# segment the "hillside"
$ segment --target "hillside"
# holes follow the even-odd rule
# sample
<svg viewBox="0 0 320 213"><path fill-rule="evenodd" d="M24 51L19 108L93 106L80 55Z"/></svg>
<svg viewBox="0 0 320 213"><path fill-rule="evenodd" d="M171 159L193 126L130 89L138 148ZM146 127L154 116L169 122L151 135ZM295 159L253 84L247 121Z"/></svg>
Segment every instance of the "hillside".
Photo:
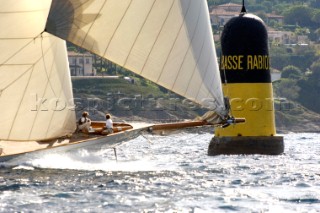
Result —
<svg viewBox="0 0 320 213"><path fill-rule="evenodd" d="M154 122L169 122L178 121L186 119L193 119L205 113L205 109L186 100L150 82L139 79L135 79L134 84L122 78L117 79L81 79L73 80L73 86L78 118L83 110L89 111L91 118L95 120L104 120L104 115L107 111L112 114L115 121L139 121L146 120ZM320 129L320 115L300 106L298 103L286 102L277 102L275 106L276 116L276 124L278 132L318 132Z"/></svg>
<svg viewBox="0 0 320 213"><path fill-rule="evenodd" d="M75 99L77 103L77 111L78 115L84 110L89 111L92 119L104 120L104 115L107 111L120 120L130 120L135 121L140 120L167 121L174 121L186 119L192 119L205 112L201 107L186 100L179 96L169 92L166 90L148 81L136 78L133 83L123 79L122 77L118 79L81 79L73 80L73 87Z"/></svg>
<svg viewBox="0 0 320 213"><path fill-rule="evenodd" d="M288 106L289 104L289 108L280 110L276 108L276 123L277 131L280 132L286 133L287 132L319 132L320 130L320 114L314 112L309 110L294 102L287 103Z"/></svg>

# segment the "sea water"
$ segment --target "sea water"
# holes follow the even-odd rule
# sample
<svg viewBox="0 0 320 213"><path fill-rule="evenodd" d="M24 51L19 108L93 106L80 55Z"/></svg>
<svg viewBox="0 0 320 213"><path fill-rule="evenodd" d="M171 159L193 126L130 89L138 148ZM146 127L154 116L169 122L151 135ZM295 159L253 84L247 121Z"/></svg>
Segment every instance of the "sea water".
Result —
<svg viewBox="0 0 320 213"><path fill-rule="evenodd" d="M0 165L0 212L309 212L320 212L320 134L306 133L292 133L284 135L285 143L285 153L278 156L246 155L226 156L222 155L214 157L207 156L208 145L213 133L203 132L181 132L166 136L147 135L141 136L118 147L114 150L99 147L95 147L89 150L82 149L66 153L39 155L27 162L18 162L4 163Z"/></svg>

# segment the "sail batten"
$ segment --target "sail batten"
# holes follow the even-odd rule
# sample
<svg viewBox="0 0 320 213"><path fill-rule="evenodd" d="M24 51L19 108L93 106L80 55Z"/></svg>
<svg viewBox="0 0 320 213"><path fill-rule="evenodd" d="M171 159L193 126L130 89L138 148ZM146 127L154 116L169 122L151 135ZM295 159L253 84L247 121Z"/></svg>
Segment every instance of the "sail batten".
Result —
<svg viewBox="0 0 320 213"><path fill-rule="evenodd" d="M76 0L52 0L52 6L49 15L46 31L107 59L182 96L201 104L205 101L206 106L217 109L217 113L223 116L226 114L221 86L220 77L211 28L208 6L206 0L118 0L96 1L90 0L86 1Z"/></svg>

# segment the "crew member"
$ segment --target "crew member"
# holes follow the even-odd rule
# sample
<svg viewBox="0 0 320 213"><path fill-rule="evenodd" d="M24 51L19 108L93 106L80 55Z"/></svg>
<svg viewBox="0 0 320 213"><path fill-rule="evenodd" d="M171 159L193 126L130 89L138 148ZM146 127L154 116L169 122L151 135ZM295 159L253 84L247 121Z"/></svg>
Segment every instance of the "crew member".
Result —
<svg viewBox="0 0 320 213"><path fill-rule="evenodd" d="M88 133L91 128L90 129L91 125L91 120L88 118L89 114L88 112L83 112L82 115L83 116L79 119L78 124L78 129L84 133Z"/></svg>
<svg viewBox="0 0 320 213"><path fill-rule="evenodd" d="M106 114L106 131L104 131L108 134L114 133L113 132L113 122L111 118L111 115L110 114Z"/></svg>

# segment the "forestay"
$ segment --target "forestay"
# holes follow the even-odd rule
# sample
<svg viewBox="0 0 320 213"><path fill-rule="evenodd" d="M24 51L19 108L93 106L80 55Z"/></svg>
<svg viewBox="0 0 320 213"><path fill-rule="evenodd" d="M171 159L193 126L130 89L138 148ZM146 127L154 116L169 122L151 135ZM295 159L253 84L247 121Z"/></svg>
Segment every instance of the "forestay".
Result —
<svg viewBox="0 0 320 213"><path fill-rule="evenodd" d="M208 10L207 0L53 0L45 31L71 42L118 64L158 84L183 96L212 109L224 117L226 113L221 86L220 77Z"/></svg>
<svg viewBox="0 0 320 213"><path fill-rule="evenodd" d="M0 0L0 69L0 110L1 114L0 125L1 129L0 134L0 140L41 140L60 137L68 134L74 132L76 126L75 113L73 109L73 98L69 70L67 60L66 46L64 41L47 33L43 33L51 4L51 0Z"/></svg>

